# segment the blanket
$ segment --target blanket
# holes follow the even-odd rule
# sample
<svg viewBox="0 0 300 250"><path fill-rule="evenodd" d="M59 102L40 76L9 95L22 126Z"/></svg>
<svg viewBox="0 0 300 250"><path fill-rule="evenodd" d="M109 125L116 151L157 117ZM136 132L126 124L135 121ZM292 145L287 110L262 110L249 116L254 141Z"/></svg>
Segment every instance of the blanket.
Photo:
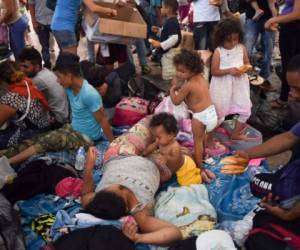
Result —
<svg viewBox="0 0 300 250"><path fill-rule="evenodd" d="M218 222L229 220L240 220L253 209L259 200L251 194L250 187L250 182L253 175L253 168L250 168L241 175L234 175L222 174L220 170L222 166L220 163L221 158L213 158L214 164L205 164L205 167L213 171L216 175L216 179L210 184L206 185L209 195L210 201L216 209L218 216ZM256 172L268 172L269 170L268 165L266 161L262 161Z"/></svg>

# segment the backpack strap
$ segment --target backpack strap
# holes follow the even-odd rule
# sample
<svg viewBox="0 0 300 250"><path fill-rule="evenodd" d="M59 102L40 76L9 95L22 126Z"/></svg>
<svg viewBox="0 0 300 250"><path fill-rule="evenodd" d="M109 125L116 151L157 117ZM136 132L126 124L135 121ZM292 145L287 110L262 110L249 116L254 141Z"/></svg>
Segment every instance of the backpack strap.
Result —
<svg viewBox="0 0 300 250"><path fill-rule="evenodd" d="M25 112L19 119L13 121L15 122L19 122L24 120L28 114L30 110L31 98L31 94L29 86L26 80L24 80L24 81L26 85L27 91L28 93L27 104Z"/></svg>

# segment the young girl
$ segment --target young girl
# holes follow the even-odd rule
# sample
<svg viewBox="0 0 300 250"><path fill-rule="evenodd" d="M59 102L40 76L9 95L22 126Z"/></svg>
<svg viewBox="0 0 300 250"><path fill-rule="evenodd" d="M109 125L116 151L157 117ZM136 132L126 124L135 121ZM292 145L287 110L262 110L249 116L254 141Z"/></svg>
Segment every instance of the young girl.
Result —
<svg viewBox="0 0 300 250"><path fill-rule="evenodd" d="M242 43L243 39L243 32L239 20L229 19L230 18L220 21L216 27L214 35L215 49L212 60L211 72L212 76L210 87L210 95L218 113L219 123L223 122L226 115L234 114L238 114L239 116L232 134L232 139L237 140L244 140L248 138L241 133L244 126L251 114L250 88L249 81L246 71L248 70L249 60L247 52L245 47Z"/></svg>
<svg viewBox="0 0 300 250"><path fill-rule="evenodd" d="M181 80L185 81L182 86L178 86L176 79L173 79L170 91L170 96L174 104L179 106L184 100L192 114L192 131L194 139L195 156L195 160L198 168L202 168L202 164L204 144L206 137L206 132L211 132L217 125L218 120L215 108L209 94L208 87L208 83L203 76L203 63L197 52L187 50L183 49L180 53L174 57L174 64L176 68L176 77ZM214 177L213 173L208 170L202 169L201 174L204 181L207 182L209 179Z"/></svg>

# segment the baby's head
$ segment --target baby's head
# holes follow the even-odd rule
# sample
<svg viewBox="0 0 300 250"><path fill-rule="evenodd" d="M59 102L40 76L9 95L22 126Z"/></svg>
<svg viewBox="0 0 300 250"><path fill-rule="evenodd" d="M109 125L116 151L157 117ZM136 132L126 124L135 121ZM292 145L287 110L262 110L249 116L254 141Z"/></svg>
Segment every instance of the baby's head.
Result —
<svg viewBox="0 0 300 250"><path fill-rule="evenodd" d="M204 64L198 53L195 51L188 50L186 49L182 49L181 52L174 57L173 62L176 68L176 77L182 80L187 80L191 78L193 76L197 74L202 74L204 69Z"/></svg>
<svg viewBox="0 0 300 250"><path fill-rule="evenodd" d="M172 114L166 113L160 113L158 114L153 116L150 122L150 129L155 138L155 139L158 144L159 145L163 146L167 145L173 141L176 136L178 132L178 128L176 119L175 118Z"/></svg>
<svg viewBox="0 0 300 250"><path fill-rule="evenodd" d="M233 48L240 43L243 43L244 35L242 27L240 21L234 18L226 18L222 20L216 25L213 36L214 49L220 46L224 47L226 49L231 49Z"/></svg>

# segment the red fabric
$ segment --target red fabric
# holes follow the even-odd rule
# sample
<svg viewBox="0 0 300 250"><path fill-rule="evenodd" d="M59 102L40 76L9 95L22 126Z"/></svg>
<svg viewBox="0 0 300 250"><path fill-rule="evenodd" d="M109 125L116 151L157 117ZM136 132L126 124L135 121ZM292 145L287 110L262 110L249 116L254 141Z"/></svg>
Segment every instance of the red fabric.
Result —
<svg viewBox="0 0 300 250"><path fill-rule="evenodd" d="M28 93L27 88L25 82L25 80L28 84L31 96L31 99L36 99L42 104L45 111L48 111L49 109L47 100L44 96L33 84L30 78L23 78L25 79L21 82L13 84L11 84L8 88L9 91L17 93L22 96L28 97Z"/></svg>

